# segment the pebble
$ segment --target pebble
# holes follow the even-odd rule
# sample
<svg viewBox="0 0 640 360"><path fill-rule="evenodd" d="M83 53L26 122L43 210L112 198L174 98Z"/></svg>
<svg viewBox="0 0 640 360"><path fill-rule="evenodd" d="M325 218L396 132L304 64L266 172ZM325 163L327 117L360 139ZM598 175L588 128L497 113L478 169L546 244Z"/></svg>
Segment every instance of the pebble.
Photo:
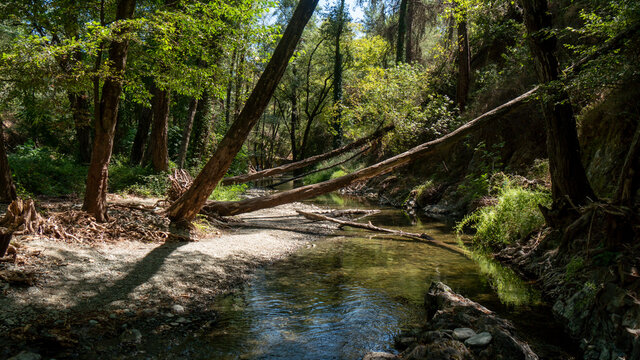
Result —
<svg viewBox="0 0 640 360"><path fill-rule="evenodd" d="M39 360L41 359L41 355L31 352L24 351L8 359L9 360Z"/></svg>
<svg viewBox="0 0 640 360"><path fill-rule="evenodd" d="M98 325L99 322L96 320L92 320L94 319L90 320L89 321L89 325L93 326Z"/></svg>
<svg viewBox="0 0 640 360"><path fill-rule="evenodd" d="M177 323L190 323L191 321L183 317L181 317L176 320Z"/></svg>
<svg viewBox="0 0 640 360"><path fill-rule="evenodd" d="M112 312L109 316L110 319L115 319L117 318L117 314L113 313Z"/></svg>
<svg viewBox="0 0 640 360"><path fill-rule="evenodd" d="M460 341L463 341L476 335L475 331L469 328L457 328L453 330L453 338Z"/></svg>
<svg viewBox="0 0 640 360"><path fill-rule="evenodd" d="M486 332L482 332L467 339L464 343L467 346L474 346L478 347L487 345L492 341L492 337L490 333Z"/></svg>
<svg viewBox="0 0 640 360"><path fill-rule="evenodd" d="M121 334L120 339L122 343L127 344L138 344L140 343L142 339L142 335L140 331L136 329L127 329Z"/></svg>
<svg viewBox="0 0 640 360"><path fill-rule="evenodd" d="M181 314L185 312L185 311L184 307L178 304L174 304L171 309L174 314Z"/></svg>
<svg viewBox="0 0 640 360"><path fill-rule="evenodd" d="M5 318L5 322L8 326L12 326L15 325L16 321L15 320L11 318L7 318L6 320Z"/></svg>

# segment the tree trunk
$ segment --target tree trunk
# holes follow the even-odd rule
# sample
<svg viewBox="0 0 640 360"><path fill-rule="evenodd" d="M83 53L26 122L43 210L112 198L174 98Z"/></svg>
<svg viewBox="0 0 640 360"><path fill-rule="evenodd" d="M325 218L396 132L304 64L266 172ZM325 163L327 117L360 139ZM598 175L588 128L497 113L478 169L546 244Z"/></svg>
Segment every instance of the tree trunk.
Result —
<svg viewBox="0 0 640 360"><path fill-rule="evenodd" d="M638 124L635 134L624 162L618 182L615 196L614 203L631 208L640 183L640 124Z"/></svg>
<svg viewBox="0 0 640 360"><path fill-rule="evenodd" d="M198 103L194 123L194 135L191 141L192 157L198 159L198 161L205 159L208 157L207 151L210 146L211 129L215 129L216 115L215 109L216 101L213 99L205 92L202 99Z"/></svg>
<svg viewBox="0 0 640 360"><path fill-rule="evenodd" d="M121 78L125 72L129 40L125 38L121 38L112 42L109 48L109 56L112 74L105 79L95 126L96 132L87 180L83 209L95 217L97 221L104 221L108 220L106 201L108 178L108 167L112 152L114 134L116 125L119 100L122 89ZM135 0L120 0L117 5L116 20L122 20L132 18L135 7ZM125 27L116 32L120 35L127 31Z"/></svg>
<svg viewBox="0 0 640 360"><path fill-rule="evenodd" d="M458 74L456 96L458 105L461 112L465 110L470 84L470 74L471 70L470 59L471 58L470 53L467 24L465 13L462 20L458 24Z"/></svg>
<svg viewBox="0 0 640 360"><path fill-rule="evenodd" d="M464 138L472 132L492 123L493 120L502 116L532 97L537 92L538 86L528 92L478 117L450 133L438 139L425 143L393 157L345 176L319 183L262 197L233 202L211 202L207 204L205 211L215 213L221 216L229 216L249 212L315 197L347 186L356 182L365 180L386 173L432 154L442 153L448 150L458 141Z"/></svg>
<svg viewBox="0 0 640 360"><path fill-rule="evenodd" d="M138 117L138 123L131 151L130 160L131 165L136 166L141 164L146 144L148 143L149 133L153 116L153 113L151 109L138 104L138 111L136 112Z"/></svg>
<svg viewBox="0 0 640 360"><path fill-rule="evenodd" d="M169 163L168 152L168 124L170 100L169 91L160 89L154 85L152 91L153 96L152 103L153 120L150 140L151 156L151 161L153 169L157 172L167 171Z"/></svg>
<svg viewBox="0 0 640 360"><path fill-rule="evenodd" d="M407 9L407 0L401 0L400 5L399 11L398 26L397 45L396 50L396 62L397 64L405 62L405 44L407 25L406 21Z"/></svg>
<svg viewBox="0 0 640 360"><path fill-rule="evenodd" d="M11 203L12 201L17 199L16 189L12 179L11 172L8 161L5 145L3 124L0 122L0 202L5 203Z"/></svg>
<svg viewBox="0 0 640 360"><path fill-rule="evenodd" d="M181 144L179 151L178 166L179 169L183 169L185 162L189 143L194 121L198 105L198 99L193 98L190 103L186 122L184 126L182 137Z"/></svg>
<svg viewBox="0 0 640 360"><path fill-rule="evenodd" d="M297 146L296 147L297 142L296 137L296 129L298 125L299 114L298 109L297 96L295 86L290 97L291 105L290 134L291 149L293 161L295 162L299 160L299 156Z"/></svg>
<svg viewBox="0 0 640 360"><path fill-rule="evenodd" d="M335 115L333 121L333 127L335 134L334 136L333 147L335 149L341 146L342 138L343 134L341 120L342 122L342 113L341 104L343 93L342 89L343 61L343 55L341 52L341 39L344 23L344 8L345 2L344 0L340 0L340 5L338 15L338 29L336 34L335 43L334 72L334 91L333 98L335 107Z"/></svg>
<svg viewBox="0 0 640 360"><path fill-rule="evenodd" d="M92 120L89 107L89 96L84 93L69 92L68 97L72 112L76 134L76 140L78 144L78 158L81 163L89 163L91 159L91 120Z"/></svg>
<svg viewBox="0 0 640 360"><path fill-rule="evenodd" d="M215 153L203 169L187 192L168 209L168 217L175 222L190 221L194 219L210 195L229 168L234 158L242 146L253 127L260 118L268 104L278 84L284 73L303 31L319 0L301 0L298 5L284 33L264 71L239 116L220 143Z"/></svg>
<svg viewBox="0 0 640 360"><path fill-rule="evenodd" d="M581 159L576 127L576 122L568 94L562 87L554 87L551 93L544 96L542 100L547 136L547 148L549 159L552 184L552 196L554 201L567 197L576 205L584 204L588 198L596 199L587 177ZM559 80L559 64L554 53L556 49L556 38L551 27L552 19L548 9L546 0L521 0L524 11L525 23L527 29L529 45L534 56L538 78L540 84L549 84Z"/></svg>
<svg viewBox="0 0 640 360"><path fill-rule="evenodd" d="M254 173L225 178L222 182L223 185L227 185L245 183L250 181L273 176L303 168L321 161L335 157L345 153L377 139L394 129L393 125L383 128L366 137L360 139L354 142L329 152L311 157L297 162L284 165L274 168L264 170Z"/></svg>

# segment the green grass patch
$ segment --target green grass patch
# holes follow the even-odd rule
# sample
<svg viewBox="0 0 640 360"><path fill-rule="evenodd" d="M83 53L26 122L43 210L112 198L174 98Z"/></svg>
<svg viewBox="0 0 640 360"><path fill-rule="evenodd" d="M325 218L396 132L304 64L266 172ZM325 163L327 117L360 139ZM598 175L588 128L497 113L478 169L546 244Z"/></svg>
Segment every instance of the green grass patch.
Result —
<svg viewBox="0 0 640 360"><path fill-rule="evenodd" d="M239 184L235 185L231 185L227 186L218 185L214 190L210 197L210 199L218 201L236 201L241 200L241 195L245 193L249 186L246 184Z"/></svg>
<svg viewBox="0 0 640 360"><path fill-rule="evenodd" d="M473 240L478 245L491 247L511 243L527 235L544 224L544 219L538 208L539 204L547 206L551 203L551 197L548 191L527 189L514 185L509 181L504 181L498 192L496 204L482 208L465 217L456 227L457 232L462 232L465 228L470 227L476 231Z"/></svg>

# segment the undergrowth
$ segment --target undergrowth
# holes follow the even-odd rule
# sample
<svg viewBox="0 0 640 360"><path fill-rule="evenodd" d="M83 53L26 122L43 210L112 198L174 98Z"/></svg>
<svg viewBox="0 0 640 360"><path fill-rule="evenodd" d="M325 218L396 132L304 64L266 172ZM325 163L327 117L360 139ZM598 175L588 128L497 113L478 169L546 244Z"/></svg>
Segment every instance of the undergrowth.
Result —
<svg viewBox="0 0 640 360"><path fill-rule="evenodd" d="M549 192L541 189L527 189L514 184L506 178L497 189L497 202L493 205L481 208L468 215L456 225L456 229L459 233L470 227L475 230L474 243L483 247L491 247L511 243L527 235L544 224L544 219L538 208L539 204L546 206L550 205L551 199Z"/></svg>

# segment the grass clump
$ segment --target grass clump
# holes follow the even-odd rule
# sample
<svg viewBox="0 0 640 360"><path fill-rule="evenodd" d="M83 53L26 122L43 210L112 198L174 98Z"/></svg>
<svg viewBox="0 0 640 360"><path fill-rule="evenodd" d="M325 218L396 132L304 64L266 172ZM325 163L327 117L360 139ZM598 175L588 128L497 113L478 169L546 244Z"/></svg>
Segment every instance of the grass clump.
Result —
<svg viewBox="0 0 640 360"><path fill-rule="evenodd" d="M479 209L467 216L457 224L456 229L459 233L469 226L476 231L473 239L476 244L487 247L491 247L510 243L524 237L544 224L544 219L538 208L539 204L548 206L552 200L548 191L529 189L514 185L509 181L504 181L498 191L496 204Z"/></svg>
<svg viewBox="0 0 640 360"><path fill-rule="evenodd" d="M72 157L61 154L48 147L36 147L32 141L17 147L15 152L8 155L8 160L18 192L21 196L43 195L48 196L59 196L73 194L81 194L84 190L87 173L87 167L77 164Z"/></svg>
<svg viewBox="0 0 640 360"><path fill-rule="evenodd" d="M228 186L218 185L214 190L210 197L210 199L218 201L236 201L241 200L241 195L245 193L248 188L248 184L239 184L235 185L230 185Z"/></svg>

